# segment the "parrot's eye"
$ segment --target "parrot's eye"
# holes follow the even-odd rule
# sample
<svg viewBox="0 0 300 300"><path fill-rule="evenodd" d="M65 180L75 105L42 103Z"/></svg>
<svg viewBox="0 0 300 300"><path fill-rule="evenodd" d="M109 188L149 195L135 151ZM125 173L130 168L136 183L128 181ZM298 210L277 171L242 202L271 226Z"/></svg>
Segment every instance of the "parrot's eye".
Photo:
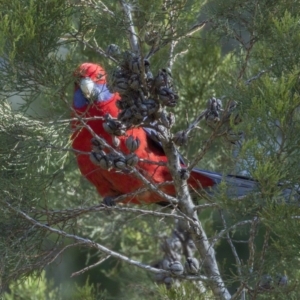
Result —
<svg viewBox="0 0 300 300"><path fill-rule="evenodd" d="M104 76L105 78L105 74L103 74L99 73L96 77L97 80L99 80L103 78Z"/></svg>

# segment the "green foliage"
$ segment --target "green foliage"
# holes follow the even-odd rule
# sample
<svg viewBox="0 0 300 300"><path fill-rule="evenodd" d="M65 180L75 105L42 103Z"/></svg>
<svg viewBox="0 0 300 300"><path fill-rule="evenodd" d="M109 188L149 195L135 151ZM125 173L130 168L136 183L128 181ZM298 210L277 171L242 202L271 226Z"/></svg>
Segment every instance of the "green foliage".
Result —
<svg viewBox="0 0 300 300"><path fill-rule="evenodd" d="M184 282L186 283L182 283L176 287L169 289L167 289L165 285L163 285L159 286L160 299L163 300L178 300L182 299L193 300L191 299L200 300L210 300L214 299L213 295L206 291L205 287L200 283L196 282L194 283L188 282Z"/></svg>
<svg viewBox="0 0 300 300"><path fill-rule="evenodd" d="M68 23L67 13L64 13L67 7L63 1L57 1L53 0L45 2L29 0L27 1L6 1L2 8L3 19L2 28L10 33L6 48L10 49L9 57L12 61L16 59L22 59L26 63L26 57L31 57L39 49L41 56L47 56L51 50L57 50L58 34L62 34ZM44 34L48 34L46 39Z"/></svg>
<svg viewBox="0 0 300 300"><path fill-rule="evenodd" d="M45 272L42 272L40 277L37 278L32 276L22 281L18 280L9 286L9 292L4 292L2 300L19 300L23 299L42 300L46 299L51 300L66 300L70 299L79 300L83 299L87 300L102 299L106 299L106 292L99 290L89 283L88 279L83 286L80 286L75 283L73 286L69 286L63 285L55 286L51 280L47 279Z"/></svg>
<svg viewBox="0 0 300 300"><path fill-rule="evenodd" d="M58 299L58 291L55 287L54 289L52 283L48 282L45 276L45 272L43 272L40 278L29 277L23 281L18 280L13 284L9 285L9 292L3 293L3 299L7 300L22 299L32 299L36 300L45 299Z"/></svg>
<svg viewBox="0 0 300 300"><path fill-rule="evenodd" d="M178 84L178 88L181 101L176 109L177 122L174 131L185 128L187 123L193 121L202 111L206 109L207 100L213 96L219 97L223 95L225 85L228 85L228 81L231 81L232 63L232 59L230 55L226 56L221 56L221 48L218 44L215 36L208 34L195 35L193 39L185 41L181 47L184 49L195 49L179 57L173 67L173 72L176 84ZM201 161L201 167L204 168L216 169L221 166L223 167L228 162L227 155L228 147L224 146L224 140L220 141L216 141L212 146L212 150L207 153ZM192 137L187 147L181 150L183 153L188 155L189 160L193 157L194 153L202 147L211 134L209 127L202 123L201 130L191 133ZM221 150L216 153L216 149Z"/></svg>
<svg viewBox="0 0 300 300"><path fill-rule="evenodd" d="M2 72L5 72L6 76L1 78L1 85L3 88L3 92L15 92L17 91L29 94L31 97L39 92L42 87L48 87L54 84L58 85L61 81L59 76L63 70L62 63L65 62L57 53L58 49L65 44L60 37L70 30L70 23L69 18L71 12L64 1L53 0L45 1L23 0L25 1L12 0L14 1L2 1L1 8L2 21L0 27L0 31L6 42L2 42L1 65Z"/></svg>
<svg viewBox="0 0 300 300"><path fill-rule="evenodd" d="M16 213L11 206L18 210L20 208L26 211L33 211L34 207L47 205L47 197L45 197L45 193L59 165L53 163L51 157L53 153L45 146L51 133L53 140L58 139L57 131L41 122L32 120L19 113L13 112L6 102L0 103L0 113L1 117L0 126L0 139L1 147L0 159L1 183L1 210L0 208L1 222L0 227L1 232L0 245L1 243L2 279L3 283L9 280L31 272L35 269L39 270L41 262L45 263L44 258L39 256L39 252L47 252L43 244L48 235L43 230L39 230L21 218L16 217ZM65 159L62 156L60 163ZM31 265L35 265L35 268L30 268ZM40 220L44 219L39 217Z"/></svg>
<svg viewBox="0 0 300 300"><path fill-rule="evenodd" d="M71 245L71 241L60 238L26 221L16 211L23 210L40 222L68 232L79 234L145 263L154 262L161 256L160 242L173 230L173 220L126 212L102 212L90 210L79 214L80 209L98 205L101 200L93 187L80 175L73 155L70 151L70 134L69 118L73 86L73 71L80 62L87 61L101 62L108 70L114 65L101 54L111 42L117 44L124 50L129 49L127 23L122 16L123 12L117 1L69 1L4 0L0 2L0 83L1 87L0 120L0 272L3 288L9 286L10 292L5 294L4 299L94 299L119 298L128 299L214 299L209 291L203 296L194 284L186 282L171 290L153 284L153 277L113 258L87 273L92 275L90 281L83 280L77 284L66 283L57 287L41 272L63 246ZM257 194L250 195L241 201L233 201L226 196L226 184L222 185L211 201L217 202L224 210L228 227L245 220L259 218L260 222L256 230L253 272L249 272L249 239L250 225L237 227L230 232L233 239L245 241L235 244L242 260L241 275L253 287L258 286L262 274L270 274L274 279L278 273L288 275L290 282L286 290L276 286L274 292L258 294L259 299L299 299L298 285L299 237L298 207L293 205L296 199L292 198L287 202L284 196L285 191L298 189L300 175L299 158L300 141L299 132L299 49L300 39L299 17L300 3L291 0L275 1L230 0L226 1L160 1L133 1L135 24L138 30L139 42L145 56L151 48L144 43L145 31L159 31L161 50L150 60L154 70L169 65L170 41L181 39L175 47L172 75L180 97L179 105L173 110L177 118L174 132L183 128L206 108L206 102L211 96L224 97L224 101L237 100L242 123L233 125L235 132L244 132L244 140L240 148L224 142L222 138L215 139L200 162L202 168L226 171L244 170L259 183ZM235 259L224 238L217 243L217 256L228 284L234 292L240 281ZM179 150L190 160L204 147L212 132L204 122L193 132L188 146ZM224 226L216 209L200 211L201 221L210 237L214 237ZM70 262L74 270L97 262L103 255L93 250L83 249L80 258ZM183 39L187 30L205 18L210 21L208 28ZM8 105L8 99L15 94L21 95L19 110L14 112ZM43 275L37 280L29 274ZM105 283L98 292L99 281Z"/></svg>

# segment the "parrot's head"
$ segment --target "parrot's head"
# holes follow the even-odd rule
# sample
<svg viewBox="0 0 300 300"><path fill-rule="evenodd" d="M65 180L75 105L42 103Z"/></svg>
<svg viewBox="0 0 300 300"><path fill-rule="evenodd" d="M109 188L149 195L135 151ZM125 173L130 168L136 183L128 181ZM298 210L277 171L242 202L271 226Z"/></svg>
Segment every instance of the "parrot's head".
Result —
<svg viewBox="0 0 300 300"><path fill-rule="evenodd" d="M73 105L75 109L82 109L86 107L91 104L95 103L104 102L109 100L114 96L109 91L106 85L106 74L103 68L99 65L92 63L82 63L77 69L74 74L76 78L75 85L75 90L74 94Z"/></svg>

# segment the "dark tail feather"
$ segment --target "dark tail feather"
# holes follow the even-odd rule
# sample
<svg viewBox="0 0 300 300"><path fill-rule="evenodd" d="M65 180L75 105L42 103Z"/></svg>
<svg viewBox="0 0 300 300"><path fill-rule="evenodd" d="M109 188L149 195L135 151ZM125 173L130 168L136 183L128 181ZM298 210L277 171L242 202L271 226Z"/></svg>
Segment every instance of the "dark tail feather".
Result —
<svg viewBox="0 0 300 300"><path fill-rule="evenodd" d="M196 173L211 179L214 183L211 189L212 194L213 190L217 188L217 185L224 181L226 182L227 186L227 196L233 198L244 196L253 192L260 192L259 187L259 183L251 178L243 176L233 175L222 176L221 174L204 170L199 169L194 167L192 174ZM286 202L299 202L300 198L300 192L299 188L296 187L292 188L284 188L282 191L282 196L285 198ZM278 186L283 186L283 184L279 183Z"/></svg>
<svg viewBox="0 0 300 300"><path fill-rule="evenodd" d="M219 184L223 181L225 181L227 185L227 196L230 197L239 197L244 196L258 189L258 182L250 178L242 176L232 175L222 176L221 174L204 170L198 169L199 168L194 168L192 174L200 174L210 179L214 182L214 184L211 188L212 193L217 186Z"/></svg>

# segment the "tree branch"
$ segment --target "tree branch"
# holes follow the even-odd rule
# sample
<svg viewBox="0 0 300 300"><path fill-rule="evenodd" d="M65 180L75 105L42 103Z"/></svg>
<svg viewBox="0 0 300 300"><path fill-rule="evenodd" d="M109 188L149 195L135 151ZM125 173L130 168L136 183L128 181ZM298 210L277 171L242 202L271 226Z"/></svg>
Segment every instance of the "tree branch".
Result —
<svg viewBox="0 0 300 300"><path fill-rule="evenodd" d="M133 22L132 13L132 9L128 3L124 3L126 2L124 0L120 0L121 5L124 12L125 17L128 24L128 26L127 30L129 34L129 38L130 44L132 51L133 51L139 55L140 53L140 52L137 35L136 34Z"/></svg>
<svg viewBox="0 0 300 300"><path fill-rule="evenodd" d="M89 239L78 236L74 234L70 234L62 230L56 229L52 227L45 225L34 219L22 211L13 207L7 202L3 202L8 208L16 213L34 225L46 230L64 237L72 239L79 243L81 243L88 247L95 248L102 252L106 253L106 254L121 260L129 264L143 269L149 271L153 273L165 273L169 274L169 272L146 265L135 260L131 259L126 256L114 251L109 249L104 246Z"/></svg>
<svg viewBox="0 0 300 300"><path fill-rule="evenodd" d="M63 222L67 220L75 218L88 213L94 213L102 211L118 211L123 212L134 213L144 215L150 215L155 216L161 218L169 218L182 220L186 220L185 216L180 216L176 214L159 212L157 211L145 210L136 208L117 206L105 206L102 204L93 206L80 208L69 209L65 210L31 209L30 212L37 214L46 215L48 219L47 225L51 226L58 223ZM117 197L116 202L124 200L124 198L128 197L128 194ZM60 214L63 217L59 218ZM54 218L55 216L59 216L55 219Z"/></svg>
<svg viewBox="0 0 300 300"><path fill-rule="evenodd" d="M187 181L181 178L180 172L181 168L177 149L171 139L169 130L165 130L162 135L161 142L165 153L168 158L168 167L173 178L180 209L188 217L194 221L191 223L186 221L186 230L190 233L203 261L203 265L205 273L210 278L210 286L215 296L221 299L230 299L231 297L221 277L214 250L209 241L196 212L194 208L195 206L191 198L188 187Z"/></svg>

